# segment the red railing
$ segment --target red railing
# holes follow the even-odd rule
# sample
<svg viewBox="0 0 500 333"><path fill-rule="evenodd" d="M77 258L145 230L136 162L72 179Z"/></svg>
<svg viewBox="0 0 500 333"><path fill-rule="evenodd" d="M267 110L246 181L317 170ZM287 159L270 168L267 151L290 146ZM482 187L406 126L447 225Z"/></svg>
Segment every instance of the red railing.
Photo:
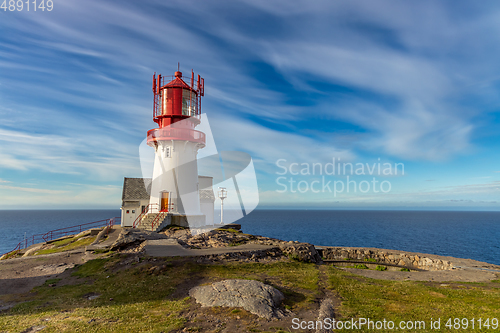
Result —
<svg viewBox="0 0 500 333"><path fill-rule="evenodd" d="M204 96L204 80L199 74L197 80L195 80L194 74L192 71L190 80L186 77L180 78L190 87L189 108L187 106L184 111L187 111L189 116L197 116L201 115L201 97ZM168 83L175 80L176 76L165 76L159 75L156 78L156 72L153 78L153 91L154 95L153 108L153 119L155 119L161 115L163 107L162 102L163 87Z"/></svg>
<svg viewBox="0 0 500 333"><path fill-rule="evenodd" d="M167 127L152 129L147 132L147 143L161 141L179 140L186 141L196 142L200 143L205 144L206 140L206 136L203 132L191 129L179 128L174 127L175 125Z"/></svg>
<svg viewBox="0 0 500 333"><path fill-rule="evenodd" d="M136 228L142 219L148 212L154 208L152 207L154 207L158 208L158 204L149 204L141 214L137 217L132 226L134 228Z"/></svg>
<svg viewBox="0 0 500 333"><path fill-rule="evenodd" d="M79 232L92 228L107 226L109 230L109 227L115 224L115 220L121 217L115 217L115 218L96 221L82 224L75 226L52 230L48 232L41 237L45 240L45 242L65 236L69 234L73 234Z"/></svg>
<svg viewBox="0 0 500 333"><path fill-rule="evenodd" d="M168 211L160 211L152 222L151 227L152 225L152 229L151 229L153 232L156 225L157 224L162 223L159 221L163 221L165 217L166 214L168 214Z"/></svg>
<svg viewBox="0 0 500 333"><path fill-rule="evenodd" d="M114 218L108 219L91 222L69 227L52 230L44 234L37 234L27 238L19 243L14 249L4 254L11 253L18 250L25 249L29 246L39 243L46 242L71 234L78 233L91 228L107 227L108 229L121 219L119 216Z"/></svg>

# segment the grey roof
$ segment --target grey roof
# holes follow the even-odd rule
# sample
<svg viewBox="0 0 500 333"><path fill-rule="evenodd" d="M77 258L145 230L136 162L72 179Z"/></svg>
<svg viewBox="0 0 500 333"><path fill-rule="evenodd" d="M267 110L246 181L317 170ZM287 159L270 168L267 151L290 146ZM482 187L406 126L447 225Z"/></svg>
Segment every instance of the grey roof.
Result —
<svg viewBox="0 0 500 333"><path fill-rule="evenodd" d="M138 200L147 200L150 198L151 184L152 181L151 178L124 178L124 183L123 188L122 199L123 201Z"/></svg>
<svg viewBox="0 0 500 333"><path fill-rule="evenodd" d="M214 193L212 189L201 189L203 190L199 190L200 199L203 200L215 201L215 198Z"/></svg>

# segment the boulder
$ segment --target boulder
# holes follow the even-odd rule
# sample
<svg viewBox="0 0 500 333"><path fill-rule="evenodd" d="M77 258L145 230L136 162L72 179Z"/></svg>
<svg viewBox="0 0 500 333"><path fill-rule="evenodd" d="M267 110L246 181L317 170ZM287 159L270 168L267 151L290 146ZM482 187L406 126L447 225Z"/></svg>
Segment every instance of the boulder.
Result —
<svg viewBox="0 0 500 333"><path fill-rule="evenodd" d="M308 243L299 243L290 242L286 243L280 244L280 248L283 253L291 258L301 261L306 262L316 263L320 263L322 260L320 256L314 246Z"/></svg>
<svg viewBox="0 0 500 333"><path fill-rule="evenodd" d="M278 290L261 282L253 280L241 280L235 279L233 280L226 280L214 283L210 285L193 287L188 294L204 307L224 306L225 307L240 307L260 317L268 319L285 317L283 312L276 307L284 300L284 295Z"/></svg>
<svg viewBox="0 0 500 333"><path fill-rule="evenodd" d="M39 244L39 245L28 248L24 254L23 253L23 257L31 256L32 255L36 252L40 250L43 246L43 244Z"/></svg>
<svg viewBox="0 0 500 333"><path fill-rule="evenodd" d="M91 229L85 230L81 232L75 236L73 237L77 238L80 238L90 236L95 236L99 234L101 232L102 228L95 228Z"/></svg>

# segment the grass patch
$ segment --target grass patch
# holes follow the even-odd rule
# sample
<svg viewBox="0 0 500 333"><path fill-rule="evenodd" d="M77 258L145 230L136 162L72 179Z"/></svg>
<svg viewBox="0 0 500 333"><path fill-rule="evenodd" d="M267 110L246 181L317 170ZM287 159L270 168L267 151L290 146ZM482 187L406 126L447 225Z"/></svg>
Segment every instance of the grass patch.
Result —
<svg viewBox="0 0 500 333"><path fill-rule="evenodd" d="M389 281L364 278L329 266L328 271L328 286L342 298L339 315L341 320L353 318L369 318L374 321L381 320L391 320L397 323L403 320L426 321L426 329L421 332L450 332L444 325L448 318L500 318L500 292L484 287L473 287L465 289L443 288L413 281ZM430 330L429 322L430 318L435 318L442 318L441 330ZM356 332L373 332L365 328ZM377 330L377 332L394 332L394 330Z"/></svg>
<svg viewBox="0 0 500 333"><path fill-rule="evenodd" d="M59 278L55 278L53 279L49 279L45 281L44 286L49 286L51 284L55 284L60 281L62 280Z"/></svg>
<svg viewBox="0 0 500 333"><path fill-rule="evenodd" d="M357 264L353 266L353 268L360 269L368 269L368 267L364 264Z"/></svg>
<svg viewBox="0 0 500 333"><path fill-rule="evenodd" d="M5 255L2 259L3 260L4 260L16 257L21 256L21 250L16 250L14 251L13 251Z"/></svg>
<svg viewBox="0 0 500 333"><path fill-rule="evenodd" d="M450 332L445 326L446 318L500 318L500 291L494 287L498 283L471 284L459 289L460 284L449 283L449 287L441 287L437 284L409 281L388 281L365 278L336 268L323 266L325 274L321 274L316 264L288 261L267 264L263 263L231 262L221 265L204 265L185 259L170 259L143 262L123 265L125 259L129 264L133 257L114 254L109 257L93 260L74 268L70 283L56 279L49 280L43 285L34 289L26 301L0 314L1 331L20 332L32 326L46 326L43 332L162 332L181 331L186 327L188 331L199 331L201 326L184 317L192 302L176 291L184 287L180 284L192 279L209 283L226 279L253 279L274 286L283 292L286 298L283 307L295 312L317 310L315 302L319 296L319 285L327 285L342 301L340 307L334 311L340 320L349 320L353 318L369 318L374 321L381 320L393 321L426 320L427 326L421 332ZM246 313L243 309L213 309L228 318L241 317L243 322ZM429 330L429 318L442 318L441 330ZM287 332L285 328L275 327L270 331ZM258 327L245 322L245 326L258 331ZM93 294L101 296L92 300L84 296ZM364 327L355 332L373 332ZM377 332L395 332L388 330L377 330ZM162 267L160 272L156 272L156 267Z"/></svg>
<svg viewBox="0 0 500 333"><path fill-rule="evenodd" d="M71 283L57 279L49 280L43 285L34 289L27 302L21 303L8 311L0 314L0 326L3 330L11 332L20 332L32 326L46 326L43 332L163 332L180 331L188 324L189 319L182 317L190 305L189 298L174 296L180 285L190 279L200 279L213 282L225 279L254 279L276 287L286 295L285 307L292 310L313 307L318 293L319 271L316 265L296 262L281 262L269 264L236 262L223 265L204 265L182 259L167 259L161 262L145 262L123 265L124 260L130 261L130 257L115 254L108 257L89 261L74 268L70 279ZM242 309L232 309L222 312L234 316L246 316ZM88 295L100 295L96 299L89 300ZM162 266L161 272L156 273L154 268ZM196 331L199 325L187 328Z"/></svg>
<svg viewBox="0 0 500 333"><path fill-rule="evenodd" d="M410 269L406 268L401 268L400 271L409 272L410 272Z"/></svg>
<svg viewBox="0 0 500 333"><path fill-rule="evenodd" d="M87 246L91 244L95 239L95 237L91 237L85 238L80 239L70 238L55 242L53 244L55 247L48 249L41 250L36 252L36 255L64 252L73 250L77 248ZM62 244L57 246L57 243Z"/></svg>
<svg viewBox="0 0 500 333"><path fill-rule="evenodd" d="M64 239L51 242L49 243L57 247L64 246L75 241L76 239L73 237L69 237L71 238L66 238Z"/></svg>
<svg viewBox="0 0 500 333"><path fill-rule="evenodd" d="M377 271L386 271L387 269L387 267L385 266L377 265L376 268Z"/></svg>
<svg viewBox="0 0 500 333"><path fill-rule="evenodd" d="M364 261L369 262L375 263L378 261L376 259L372 258L365 258Z"/></svg>
<svg viewBox="0 0 500 333"><path fill-rule="evenodd" d="M103 272L107 271L109 266L117 259L109 256L109 258L105 258L97 259L89 261L82 265L78 267L78 269L72 274L73 276L84 277L99 276Z"/></svg>
<svg viewBox="0 0 500 333"><path fill-rule="evenodd" d="M92 260L76 268L73 275L82 278L81 283L58 286L59 279L49 280L42 286L35 288L30 301L19 304L6 313L0 316L0 326L3 330L17 332L24 330L28 327L42 325L47 327L43 331L52 332L168 332L182 328L186 319L181 317L180 313L187 307L187 299L169 300L168 296L174 292L177 284L189 277L188 272L182 268L177 269L174 274L151 275L144 267L117 270L116 264L119 260L118 255L111 258ZM90 300L84 296L91 294L101 295L97 299ZM56 283L55 288L48 285ZM44 318L51 318L47 322Z"/></svg>

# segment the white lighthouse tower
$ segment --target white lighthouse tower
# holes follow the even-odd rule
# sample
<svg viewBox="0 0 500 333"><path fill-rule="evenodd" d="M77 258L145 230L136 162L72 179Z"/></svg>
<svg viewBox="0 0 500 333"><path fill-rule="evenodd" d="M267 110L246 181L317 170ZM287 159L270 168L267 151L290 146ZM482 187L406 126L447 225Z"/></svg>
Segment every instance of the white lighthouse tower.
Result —
<svg viewBox="0 0 500 333"><path fill-rule="evenodd" d="M153 118L159 127L148 131L147 144L155 149L155 157L148 215L153 229L165 224L165 219L170 219L169 223L179 225L194 227L205 225L205 215L201 212L198 176L197 157L198 150L205 146L205 134L194 129L200 123L201 107L201 98L204 94L204 81L198 74L196 82L193 71L188 85L183 79L181 71L176 71L173 77L153 76L153 91L154 95Z"/></svg>

